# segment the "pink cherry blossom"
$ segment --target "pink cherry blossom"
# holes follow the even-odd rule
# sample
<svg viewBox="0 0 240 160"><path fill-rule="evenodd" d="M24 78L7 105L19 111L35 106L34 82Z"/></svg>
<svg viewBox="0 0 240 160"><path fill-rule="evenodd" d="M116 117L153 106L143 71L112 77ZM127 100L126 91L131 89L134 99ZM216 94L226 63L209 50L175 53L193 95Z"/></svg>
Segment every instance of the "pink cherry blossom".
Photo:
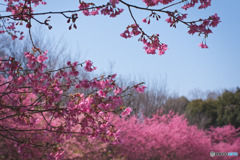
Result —
<svg viewBox="0 0 240 160"><path fill-rule="evenodd" d="M99 96L106 98L104 97L106 97L106 93L102 90L101 90L97 92Z"/></svg>
<svg viewBox="0 0 240 160"><path fill-rule="evenodd" d="M85 61L86 65L84 68L86 71L91 72L94 70L96 70L96 67L94 67L92 68L93 63L89 60L87 60Z"/></svg>
<svg viewBox="0 0 240 160"><path fill-rule="evenodd" d="M118 88L118 86L114 91L115 95L121 94L122 92L122 88Z"/></svg>
<svg viewBox="0 0 240 160"><path fill-rule="evenodd" d="M43 56L46 55L47 53L47 51L44 53L44 55L40 55L38 56L37 61L38 63L42 63L49 58L45 56Z"/></svg>
<svg viewBox="0 0 240 160"><path fill-rule="evenodd" d="M122 117L126 117L126 116L130 115L130 114L132 111L133 110L129 107L127 107L121 114Z"/></svg>
<svg viewBox="0 0 240 160"><path fill-rule="evenodd" d="M138 86L135 88L137 92L142 93L143 93L146 87L147 86L141 85L143 86Z"/></svg>
<svg viewBox="0 0 240 160"><path fill-rule="evenodd" d="M124 32L120 34L121 37L126 38L131 38L132 37L130 32L128 31L130 30L125 30Z"/></svg>
<svg viewBox="0 0 240 160"><path fill-rule="evenodd" d="M211 16L211 20L212 20L210 24L210 26L215 27L221 22L220 19L216 13L215 15Z"/></svg>
<svg viewBox="0 0 240 160"><path fill-rule="evenodd" d="M201 43L200 42L199 47L203 48L207 48L209 47L205 44Z"/></svg>
<svg viewBox="0 0 240 160"><path fill-rule="evenodd" d="M110 2L113 6L117 6L115 5L119 3L119 0L110 0Z"/></svg>

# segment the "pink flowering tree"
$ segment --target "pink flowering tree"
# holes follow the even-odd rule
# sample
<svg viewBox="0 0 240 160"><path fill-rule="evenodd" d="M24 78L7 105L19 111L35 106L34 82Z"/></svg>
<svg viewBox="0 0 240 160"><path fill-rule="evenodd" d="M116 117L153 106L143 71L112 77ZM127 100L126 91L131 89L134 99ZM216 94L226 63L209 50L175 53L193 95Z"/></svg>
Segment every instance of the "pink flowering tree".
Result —
<svg viewBox="0 0 240 160"><path fill-rule="evenodd" d="M177 159L181 160L188 159L194 159L194 157L199 159L205 159L209 158L210 143L210 139L206 136L204 132L200 130L198 130L196 126L189 126L187 121L182 114L182 116L175 115L174 113L170 112L171 113L162 116L154 115L153 118L147 118L141 117L142 120L138 119L136 116L132 117L127 120L116 118L115 124L118 124L120 130L121 142L116 149L116 154L120 154L127 159L155 159L164 160Z"/></svg>
<svg viewBox="0 0 240 160"><path fill-rule="evenodd" d="M152 118L131 116L127 118L119 118L119 116L110 115L113 124L119 128L119 133L120 141L116 146L115 144L103 143L99 141L92 141L91 139L82 137L75 137L64 144L66 155L65 159L119 159L124 159L128 160L137 159L141 160L142 159L170 160L174 159L185 160L199 159L200 160L223 159L231 159L233 160L237 158L236 156L219 156L211 157L209 152L240 152L240 148L239 143L240 143L239 130L230 125L216 128L212 127L208 130L202 130L197 128L197 126L190 126L183 114L180 116L171 112L167 114L155 114Z"/></svg>
<svg viewBox="0 0 240 160"><path fill-rule="evenodd" d="M227 156L220 156L210 157L210 151L219 152L236 152L240 153L240 147L239 145L240 141L239 132L240 128L236 129L230 125L222 127L223 128L217 127L218 128L211 127L210 130L206 131L198 129L197 126L190 126L188 123L186 118L182 115L180 116L170 111L168 114L160 115L156 114L151 118L138 117L134 116L127 119L121 119L118 117L113 117L113 123L120 129L119 135L122 141L117 145L109 145L108 149L111 153L117 157L124 157L124 159L144 159L169 160L174 159L185 160L200 159L198 160L225 159L236 159L236 156L231 157Z"/></svg>
<svg viewBox="0 0 240 160"><path fill-rule="evenodd" d="M0 70L1 74L0 81L0 129L1 145L9 146L15 153L10 155L6 153L8 149L3 149L0 151L3 158L18 159L31 159L38 157L41 159L60 159L64 154L64 150L61 146L65 141L74 135L83 136L88 136L106 142L119 142L118 128L110 121L110 113L119 113L123 118L130 114L131 108L121 106L127 90L134 89L139 92L143 92L146 87L139 84L125 88L121 88L117 86L114 79L117 74L106 76L97 77L89 80L79 78L78 66L82 66L88 73L97 69L89 59L83 63L73 62L75 63L68 62L66 67L50 71L45 70L46 66L44 62L47 58L47 52L43 51L36 46L32 40L31 31L33 21L46 26L52 30L51 19L51 15L56 14L62 15L66 19L69 24L69 30L77 27L78 14L80 13L86 16L94 16L100 14L112 17L113 18L121 14L124 10L120 8L120 4L126 7L133 21L120 35L124 38L130 38L136 35L143 44L147 54L164 54L167 49L167 45L163 41L159 39L159 34L150 35L146 33L132 12L133 9L144 11L148 12L148 16L142 18L141 22L149 24L153 20L161 20L162 13L169 17L165 20L171 27L176 27L177 23L181 23L189 28L188 34L196 34L203 35L203 41L199 46L202 48L207 48L206 41L208 34L212 33L212 28L217 26L220 20L217 14L197 20L193 20L187 21L187 9L198 5L198 9L205 9L211 5L211 0L183 0L176 2L173 0L143 0L144 7L139 6L120 0L111 0L105 3L98 2L99 4L79 0L79 6L76 6L76 10L60 11L49 11L38 13L34 11L37 6L47 4L47 0L5 0L0 6L5 6L6 14L0 16L0 34L7 34L11 36L13 40L18 39L22 40L26 34L17 26L22 26L27 27L34 50L23 53L28 61L27 68L24 70L20 63L14 57L0 58ZM73 88L77 89L81 88L90 91L86 94L80 93L71 94L70 92ZM39 15L46 16L45 21L39 20ZM180 11L175 7L182 4Z"/></svg>
<svg viewBox="0 0 240 160"><path fill-rule="evenodd" d="M7 59L0 59L0 70L2 74L0 78L0 94L1 98L0 105L0 136L4 139L4 143L15 147L20 157L27 159L31 159L36 156L44 158L57 159L61 157L64 152L60 145L67 139L73 135L77 135L81 136L86 135L105 142L118 142L118 130L109 120L109 113L119 113L123 109L122 115L130 115L131 109L123 107L119 108L123 102L124 93L129 89L134 88L139 88L140 84L128 88L124 90L116 86L114 78L116 74L106 77L102 76L91 80L83 80L78 78L77 66L82 66L86 71L90 72L96 69L89 60L83 63L73 62L75 63L68 62L66 67L51 71L45 71L46 66L44 62L47 58L47 52L42 53L40 50L33 50L33 52L26 52L25 56L28 60L27 66L28 68L24 70L21 66L21 64L11 57ZM88 94L78 93L68 95L71 88L83 88L92 92Z"/></svg>

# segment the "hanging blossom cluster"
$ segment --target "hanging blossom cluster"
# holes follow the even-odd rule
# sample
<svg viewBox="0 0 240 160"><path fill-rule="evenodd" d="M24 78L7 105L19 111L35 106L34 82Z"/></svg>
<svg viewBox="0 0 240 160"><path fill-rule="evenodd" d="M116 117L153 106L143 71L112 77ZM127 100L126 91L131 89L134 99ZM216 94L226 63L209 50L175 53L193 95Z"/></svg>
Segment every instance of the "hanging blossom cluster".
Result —
<svg viewBox="0 0 240 160"><path fill-rule="evenodd" d="M161 55L165 54L165 51L168 49L166 44L162 43L161 44L159 40L159 36L158 34L156 35L152 35L152 37L150 37L150 41L148 41L144 38L143 37L142 41L145 46L144 48L147 54L156 54L156 51L158 51L158 54Z"/></svg>
<svg viewBox="0 0 240 160"><path fill-rule="evenodd" d="M215 27L221 22L219 17L218 17L216 13L215 15L211 16L207 19L203 20L201 24L199 25L194 24L194 23L190 25L189 29L190 28L191 29L187 32L190 34L194 34L197 33L206 35L206 36L210 33L212 33L212 30L208 27Z"/></svg>
<svg viewBox="0 0 240 160"><path fill-rule="evenodd" d="M139 29L138 25L136 24L131 24L133 25L129 25L124 32L120 34L121 37L126 38L131 38L132 36L136 36L142 33ZM131 32L130 30L131 28Z"/></svg>
<svg viewBox="0 0 240 160"><path fill-rule="evenodd" d="M189 29L188 33L194 35L192 34L198 33L198 35L204 34L204 38L207 38L210 33L212 33L212 31L211 27L217 27L217 25L221 22L220 19L217 14L215 14L206 19L202 20L202 19L196 22L191 22L188 24L189 28ZM182 21L187 18L187 14L181 14L177 12L174 12L167 15L170 17L165 20L167 21L165 22L170 23L170 27L176 27L176 24L180 21ZM207 45L202 43L198 45L202 48L208 48Z"/></svg>
<svg viewBox="0 0 240 160"><path fill-rule="evenodd" d="M207 19L201 21L203 22L199 25L195 24L197 23L192 23L189 28L191 29L188 32L188 33L194 35L192 34L198 33L199 35L204 34L205 39L207 36L208 38L208 34L212 33L212 29L211 31L210 27L215 27L221 22L220 19L217 14L211 16ZM208 48L208 46L202 42L198 45L202 48Z"/></svg>
<svg viewBox="0 0 240 160"><path fill-rule="evenodd" d="M193 34L197 32L202 33L204 33L206 35L213 32L208 28L211 27L215 27L221 22L220 19L217 14L215 14L211 16L207 19L203 19L205 20L200 19L199 22L203 22L199 25L194 24L196 23L191 23L190 28L191 29L187 32L190 34ZM196 3L199 3L199 1L201 5L197 8L200 9L204 9L210 6L211 6L211 0L191 0L190 2L186 1L186 3L182 8L186 10L189 8L194 7Z"/></svg>
<svg viewBox="0 0 240 160"><path fill-rule="evenodd" d="M124 92L122 88L118 87L115 83L116 74L106 77L94 78L93 80L79 79L78 76L77 66L83 66L86 71L91 72L96 69L90 60L85 61L85 63L71 62L67 62L67 67L52 71L45 71L46 66L44 63L47 59L47 52L43 53L39 50L35 49L32 53L26 51L25 56L28 60L27 69L23 69L20 63L13 58L5 59L1 58L0 63L0 71L2 74L0 77L0 93L1 99L0 106L0 118L1 136L7 138L7 145L15 145L18 154L26 159L31 159L36 156L46 156L50 159L58 159L64 154L64 150L60 146L66 139L70 138L72 134L81 135L87 135L105 142L112 142L116 143L119 141L117 128L109 122L109 113L121 112L124 108L118 109L123 103ZM68 95L73 90L84 89L89 89L89 94L77 93ZM130 115L131 109L127 108L122 112L122 116ZM139 84L138 87L144 87ZM41 53L37 56L38 51Z"/></svg>
<svg viewBox="0 0 240 160"><path fill-rule="evenodd" d="M162 43L160 43L159 38L159 34L155 35L150 36L152 37L146 37L150 40L149 41L144 38L145 33L139 30L139 26L137 24L133 24L129 26L128 26L124 32L120 34L123 38L132 38L134 36L138 36L136 35L142 34L141 40L145 46L143 47L145 50L147 54L156 54L156 51L158 51L159 55L160 55L164 54L167 49L167 45ZM131 32L130 30L131 28Z"/></svg>
<svg viewBox="0 0 240 160"><path fill-rule="evenodd" d="M139 26L137 24L133 24L129 26L128 26L126 30L120 35L124 38L131 38L132 36L136 36L140 34L142 34L140 41L142 41L144 45L143 49L144 48L147 54L156 54L156 52L157 50L159 55L160 55L164 54L167 49L167 45L163 43L160 43L159 36L159 34L155 35L153 35L150 37L148 36L143 32L139 30ZM147 38L147 39L145 38L146 36Z"/></svg>

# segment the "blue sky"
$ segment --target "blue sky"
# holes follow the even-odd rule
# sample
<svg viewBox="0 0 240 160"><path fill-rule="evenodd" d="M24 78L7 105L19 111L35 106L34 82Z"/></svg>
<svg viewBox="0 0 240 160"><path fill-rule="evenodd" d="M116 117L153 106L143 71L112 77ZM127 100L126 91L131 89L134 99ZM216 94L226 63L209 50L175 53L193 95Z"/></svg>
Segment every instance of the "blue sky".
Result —
<svg viewBox="0 0 240 160"><path fill-rule="evenodd" d="M106 16L85 17L81 13L77 22L78 29L69 31L68 28L67 20L58 15L52 16L51 23L54 28L50 31L45 30L47 35L58 38L64 37L71 47L73 51L83 55L84 59L89 59L93 61L99 72L108 72L110 63L114 63L113 72L126 77L133 76L139 77L139 81L146 80L147 85L149 80L160 81L166 79L167 87L169 92L176 92L180 95L188 96L189 92L193 89L200 89L204 91L210 90L229 89L240 86L240 76L239 72L240 66L240 53L239 49L240 27L240 23L239 19L240 15L239 9L240 1L235 0L227 3L226 1L212 0L212 6L204 10L199 10L196 8L188 10L189 20L197 19L207 17L216 13L221 17L221 22L218 27L213 29L213 34L211 34L207 40L208 49L202 49L197 45L202 41L202 37L194 36L187 34L188 30L185 25L179 23L176 29L171 27L165 22L166 16L162 14L162 19L157 22L152 21L151 26L141 23L142 19L148 16L148 12L133 10L137 20L145 31L150 34L156 33L160 33L160 40L168 45L169 50L167 50L166 54L161 56L157 55L146 55L142 44L136 40L139 38L125 39L119 36L128 24L134 24L126 8L124 12L116 18L110 18ZM77 9L78 5L78 0L61 1L53 0L47 2L47 6L39 7L38 11L56 11L73 9ZM142 4L140 1L136 4Z"/></svg>

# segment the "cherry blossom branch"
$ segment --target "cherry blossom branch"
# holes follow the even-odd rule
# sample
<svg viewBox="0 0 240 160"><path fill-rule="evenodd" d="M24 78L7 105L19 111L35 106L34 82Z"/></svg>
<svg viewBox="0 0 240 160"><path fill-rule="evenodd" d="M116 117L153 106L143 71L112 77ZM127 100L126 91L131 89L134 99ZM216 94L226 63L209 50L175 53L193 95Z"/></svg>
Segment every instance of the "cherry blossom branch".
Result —
<svg viewBox="0 0 240 160"><path fill-rule="evenodd" d="M146 35L150 40L150 36L147 35L139 25L133 15L130 7L132 6L128 6L129 12L133 20L139 29L142 33L144 35Z"/></svg>
<svg viewBox="0 0 240 160"><path fill-rule="evenodd" d="M54 11L44 12L34 13L28 14L24 13L24 15L30 16L45 15L61 14L64 15L64 13L75 13L80 12L86 10L90 10L104 7L109 6L111 5L109 4L105 4L107 5L103 5L91 7L83 9L72 10L58 11ZM8 18L21 15L23 14L13 14L11 15L1 15L0 18Z"/></svg>

